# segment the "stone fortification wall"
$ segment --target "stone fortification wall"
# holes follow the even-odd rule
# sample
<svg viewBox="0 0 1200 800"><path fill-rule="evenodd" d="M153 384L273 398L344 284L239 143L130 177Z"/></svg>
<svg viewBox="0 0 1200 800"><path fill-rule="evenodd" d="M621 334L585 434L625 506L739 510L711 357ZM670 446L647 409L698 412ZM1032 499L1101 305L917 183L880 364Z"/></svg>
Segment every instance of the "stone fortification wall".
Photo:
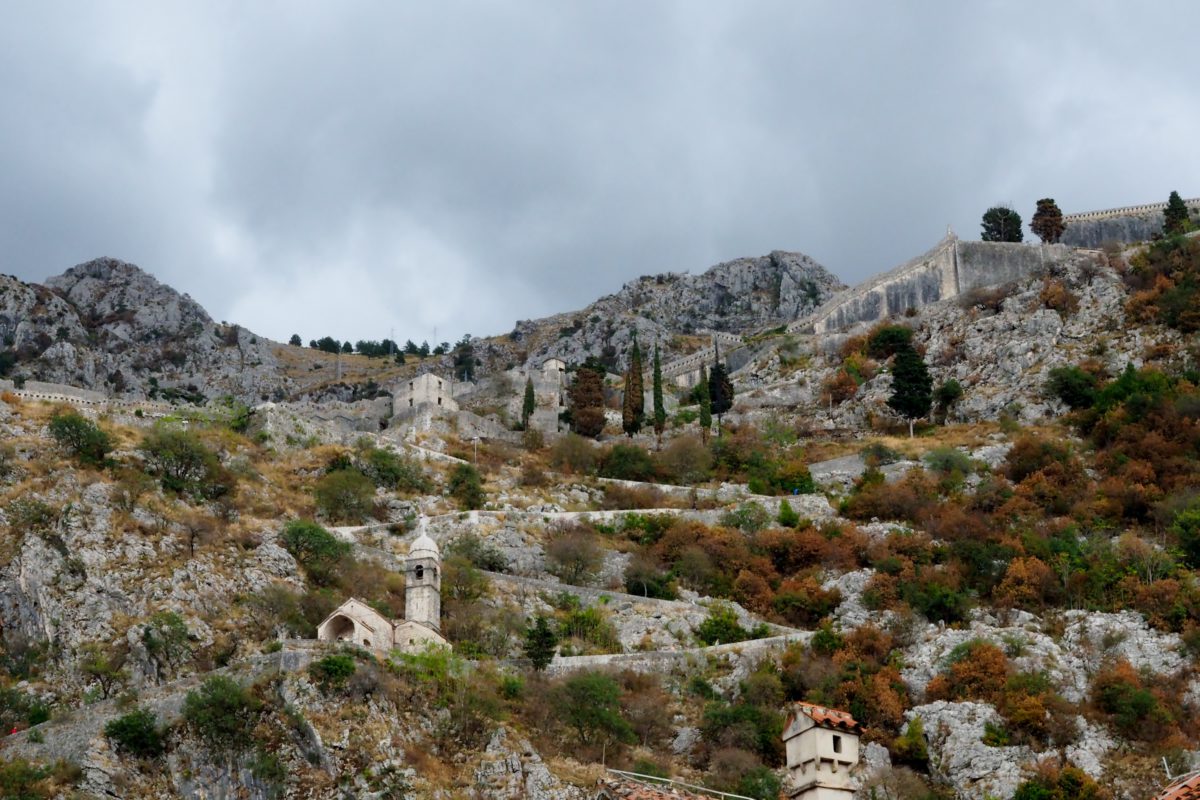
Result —
<svg viewBox="0 0 1200 800"><path fill-rule="evenodd" d="M10 393L20 399L63 404L100 411L128 411L141 410L145 415L160 416L177 411L176 407L170 404L138 399L124 399L108 397L100 393L68 385L35 381L27 381L18 389L13 381L0 378L0 391Z"/></svg>
<svg viewBox="0 0 1200 800"><path fill-rule="evenodd" d="M1062 236L1062 242L1071 246L1096 248L1107 242L1129 243L1149 240L1163 230L1165 202L1068 215L1064 216L1066 228ZM1185 201L1193 221L1200 225L1200 198Z"/></svg>
<svg viewBox="0 0 1200 800"><path fill-rule="evenodd" d="M1070 257L1070 248L1063 245L1035 245L987 242L963 242L950 232L932 249L900 266L835 296L810 316L788 325L788 332L824 334L847 329L859 324L875 322L983 287L1000 285L1026 278Z"/></svg>
<svg viewBox="0 0 1200 800"><path fill-rule="evenodd" d="M955 294L962 294L975 289L1006 284L1023 280L1067 259L1070 255L1070 248L1062 244L1046 245L1033 245L1014 243L959 241L957 245L957 284Z"/></svg>
<svg viewBox="0 0 1200 800"><path fill-rule="evenodd" d="M545 671L551 676L569 674L580 670L610 669L651 674L663 674L675 669L707 665L710 659L736 659L745 663L753 663L763 656L782 649L795 642L806 642L812 637L812 632L798 632L756 640L673 651L656 651L587 656L555 657Z"/></svg>

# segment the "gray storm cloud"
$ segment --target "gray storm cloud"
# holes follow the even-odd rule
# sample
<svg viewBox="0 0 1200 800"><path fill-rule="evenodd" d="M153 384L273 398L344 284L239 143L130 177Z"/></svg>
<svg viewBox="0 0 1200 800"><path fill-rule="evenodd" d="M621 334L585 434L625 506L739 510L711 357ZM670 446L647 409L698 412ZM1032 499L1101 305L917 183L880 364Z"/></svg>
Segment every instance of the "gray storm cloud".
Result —
<svg viewBox="0 0 1200 800"><path fill-rule="evenodd" d="M33 4L5 9L0 27L0 171L0 269L34 281L101 254L130 260L200 301L214 314L274 337L427 338L505 332L515 320L577 308L642 273L704 269L717 261L779 249L806 251L850 283L887 268L931 245L951 223L963 236L976 236L981 212L995 202L1011 202L1027 219L1037 197L1054 196L1066 211L1163 199L1170 190L1200 195L1200 166L1193 156L1200 120L1190 57L1200 10L1193 4L1039 3L419 3Z"/></svg>

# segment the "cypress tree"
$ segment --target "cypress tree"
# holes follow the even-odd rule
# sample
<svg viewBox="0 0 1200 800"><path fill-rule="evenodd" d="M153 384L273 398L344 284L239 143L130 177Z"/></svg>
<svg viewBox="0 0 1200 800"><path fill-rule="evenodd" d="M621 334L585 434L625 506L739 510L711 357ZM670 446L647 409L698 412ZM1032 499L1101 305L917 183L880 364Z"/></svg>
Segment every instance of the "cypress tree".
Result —
<svg viewBox="0 0 1200 800"><path fill-rule="evenodd" d="M661 449L662 436L665 429L666 417L663 394L660 353L657 341L654 348L652 385L653 401L653 424L658 445Z"/></svg>
<svg viewBox="0 0 1200 800"><path fill-rule="evenodd" d="M711 411L718 416L718 435L720 435L721 424L723 414L732 408L733 398L733 388L725 366L719 360L719 351L714 343L714 364L708 379L708 390L711 406Z"/></svg>
<svg viewBox="0 0 1200 800"><path fill-rule="evenodd" d="M622 408L623 424L623 430L631 437L640 431L644 414L644 384L642 372L642 363L640 351L635 334L628 369L625 376L625 389Z"/></svg>
<svg viewBox="0 0 1200 800"><path fill-rule="evenodd" d="M534 625L529 627L526 631L523 650L530 660L535 671L543 671L553 659L558 642L558 637L545 616L539 614L536 619Z"/></svg>
<svg viewBox="0 0 1200 800"><path fill-rule="evenodd" d="M536 409L536 402L533 384L531 377L527 377L524 393L522 411L522 430L528 430L529 421Z"/></svg>
<svg viewBox="0 0 1200 800"><path fill-rule="evenodd" d="M932 379L920 354L913 347L906 347L897 352L894 359L892 373L892 394L886 403L909 421L910 439L913 435L913 424L916 419L928 415L932 404Z"/></svg>
<svg viewBox="0 0 1200 800"><path fill-rule="evenodd" d="M574 432L582 436L594 438L602 432L605 424L604 409L603 373L586 364L577 369L569 391L572 425Z"/></svg>
<svg viewBox="0 0 1200 800"><path fill-rule="evenodd" d="M701 429L703 442L707 443L712 421L711 412L712 408L709 390L709 378L706 368L702 363L700 370L700 379L698 384L699 394L699 422Z"/></svg>
<svg viewBox="0 0 1200 800"><path fill-rule="evenodd" d="M1186 205L1177 191L1171 191L1166 209L1164 213L1164 234L1173 235L1185 233L1188 229L1189 218Z"/></svg>

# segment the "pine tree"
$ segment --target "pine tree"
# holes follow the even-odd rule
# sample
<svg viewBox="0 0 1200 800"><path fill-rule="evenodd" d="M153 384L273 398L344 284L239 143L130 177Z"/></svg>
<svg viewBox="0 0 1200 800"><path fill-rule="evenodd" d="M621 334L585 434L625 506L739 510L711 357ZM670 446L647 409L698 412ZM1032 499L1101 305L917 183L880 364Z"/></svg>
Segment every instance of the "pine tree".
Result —
<svg viewBox="0 0 1200 800"><path fill-rule="evenodd" d="M553 659L559 638L556 633L550 626L546 617L539 614L536 619L534 625L527 628L523 647L525 655L529 658L535 671L543 671Z"/></svg>
<svg viewBox="0 0 1200 800"><path fill-rule="evenodd" d="M699 421L703 442L707 442L712 423L711 410L711 397L709 393L709 377L706 368L702 363L700 370L700 379L698 384L699 398Z"/></svg>
<svg viewBox="0 0 1200 800"><path fill-rule="evenodd" d="M536 401L533 384L531 377L527 377L524 393L522 409L522 416L521 420L522 426L522 430L528 430L529 421L536 409Z"/></svg>
<svg viewBox="0 0 1200 800"><path fill-rule="evenodd" d="M1166 209L1164 213L1164 234L1173 235L1185 233L1189 227L1188 208L1177 191L1171 191Z"/></svg>
<svg viewBox="0 0 1200 800"><path fill-rule="evenodd" d="M1058 243L1065 229L1061 210L1052 198L1044 198L1037 201L1036 210L1031 220L1030 227L1034 234L1040 237L1043 243Z"/></svg>
<svg viewBox="0 0 1200 800"><path fill-rule="evenodd" d="M892 376L892 394L886 403L909 421L910 439L913 435L913 424L916 419L927 416L932 405L932 379L920 354L910 346L897 352L893 361Z"/></svg>
<svg viewBox="0 0 1200 800"><path fill-rule="evenodd" d="M714 344L714 364L708 378L708 391L711 404L711 411L717 415L718 421L718 435L720 435L723 414L732 408L734 391L725 366L720 362L718 349Z"/></svg>
<svg viewBox="0 0 1200 800"><path fill-rule="evenodd" d="M657 341L654 348L652 385L653 403L653 423L658 447L661 448L663 433L665 429L666 417L663 394L660 353Z"/></svg>
<svg viewBox="0 0 1200 800"><path fill-rule="evenodd" d="M1005 206L994 206L986 211L982 218L982 240L992 242L1011 242L1018 243L1023 241L1022 222L1020 215L1014 210Z"/></svg>

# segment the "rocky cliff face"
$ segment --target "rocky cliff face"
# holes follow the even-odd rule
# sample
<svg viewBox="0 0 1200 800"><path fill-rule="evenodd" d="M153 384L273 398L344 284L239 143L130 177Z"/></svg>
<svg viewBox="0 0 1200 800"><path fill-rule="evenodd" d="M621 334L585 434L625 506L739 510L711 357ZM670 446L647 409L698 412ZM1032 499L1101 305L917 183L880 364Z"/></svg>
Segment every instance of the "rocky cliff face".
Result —
<svg viewBox="0 0 1200 800"><path fill-rule="evenodd" d="M16 360L13 375L97 390L119 397L209 398L225 394L255 402L275 396L287 388L287 381L281 377L269 342L240 327L216 324L194 300L163 284L134 265L104 257L75 267L41 285L27 284L9 276L0 277L0 335L4 347Z"/></svg>
<svg viewBox="0 0 1200 800"><path fill-rule="evenodd" d="M597 355L617 369L624 366L621 357L630 347L634 330L645 349L657 340L667 355L674 355L704 343L706 339L688 341L686 336L714 331L740 334L751 330L785 324L811 312L844 285L825 268L804 254L776 251L766 256L738 259L716 265L700 275L670 273L643 277L626 284L619 292L600 299L579 312L517 323L511 337L529 347L528 354L536 362L553 355L575 364L590 355Z"/></svg>

